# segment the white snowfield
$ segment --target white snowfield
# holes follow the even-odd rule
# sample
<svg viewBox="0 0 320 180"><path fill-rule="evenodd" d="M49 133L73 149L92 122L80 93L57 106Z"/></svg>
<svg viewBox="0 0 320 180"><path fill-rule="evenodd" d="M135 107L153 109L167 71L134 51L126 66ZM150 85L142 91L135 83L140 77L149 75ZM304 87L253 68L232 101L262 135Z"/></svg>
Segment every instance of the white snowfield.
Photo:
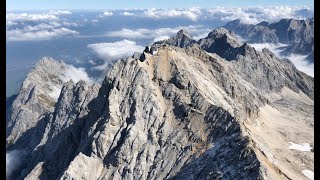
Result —
<svg viewBox="0 0 320 180"><path fill-rule="evenodd" d="M310 170L302 170L301 172L307 177L311 180L314 180L314 172Z"/></svg>
<svg viewBox="0 0 320 180"><path fill-rule="evenodd" d="M312 147L310 147L309 143L303 143L300 145L301 144L297 144L290 142L288 142L292 145L289 146L289 149L292 149L302 151L311 151Z"/></svg>

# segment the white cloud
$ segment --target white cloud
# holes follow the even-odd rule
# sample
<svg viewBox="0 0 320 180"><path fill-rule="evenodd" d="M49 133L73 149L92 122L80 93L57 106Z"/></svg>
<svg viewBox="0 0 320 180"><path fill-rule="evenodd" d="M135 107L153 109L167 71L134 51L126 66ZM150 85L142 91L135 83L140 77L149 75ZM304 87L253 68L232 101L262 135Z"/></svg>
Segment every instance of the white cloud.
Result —
<svg viewBox="0 0 320 180"><path fill-rule="evenodd" d="M69 11L65 11L59 10L57 11L49 11L49 14L62 15L69 15L73 13Z"/></svg>
<svg viewBox="0 0 320 180"><path fill-rule="evenodd" d="M76 83L81 80L85 81L86 82L90 85L92 85L94 82L88 75L85 70L85 69L80 67L78 68L75 67L71 65L68 65L68 67L66 71L61 75L61 78L63 82L67 82L67 81L71 80L75 83Z"/></svg>
<svg viewBox="0 0 320 180"><path fill-rule="evenodd" d="M112 16L113 14L113 12L106 11L102 14L105 16Z"/></svg>
<svg viewBox="0 0 320 180"><path fill-rule="evenodd" d="M52 20L57 20L58 18L58 16L54 14L32 14L22 13L20 14L10 13L6 15L6 20L9 21L35 21Z"/></svg>
<svg viewBox="0 0 320 180"><path fill-rule="evenodd" d="M125 40L109 43L105 43L89 44L88 47L89 48L93 50L98 56L106 60L112 60L121 58L125 57L130 56L135 52L139 52L143 51L144 47L136 44L136 42L134 41L126 40L125 38Z"/></svg>
<svg viewBox="0 0 320 180"><path fill-rule="evenodd" d="M193 21L201 20L205 19L209 19L226 22L237 19L240 19L243 23L254 24L258 23L264 20L269 22L273 22L285 18L292 18L299 19L304 18L313 17L313 9L304 7L282 6L274 6L264 7L260 6L258 7L236 8L232 8L218 7L205 9L201 8L177 9L158 9L152 8L148 9L143 12L143 16L153 18L187 18Z"/></svg>
<svg viewBox="0 0 320 180"><path fill-rule="evenodd" d="M13 151L7 152L6 153L6 177L7 179L12 175L13 171L17 169L21 164L21 159L23 155L23 152L22 151L14 150Z"/></svg>
<svg viewBox="0 0 320 180"><path fill-rule="evenodd" d="M166 18L181 17L185 17L191 19L192 21L196 21L202 13L202 12L199 8L181 9L160 9L150 8L152 9L147 9L144 13L145 16L155 18Z"/></svg>
<svg viewBox="0 0 320 180"><path fill-rule="evenodd" d="M79 32L62 27L60 28L49 29L48 30L49 26L42 25L45 27L41 27L45 29L39 29L41 28L40 26L30 27L26 27L26 29L22 29L10 30L7 31L7 40L10 41L32 41L43 40L47 40L58 37L62 36L71 35L75 35Z"/></svg>
<svg viewBox="0 0 320 180"><path fill-rule="evenodd" d="M69 27L78 27L79 25L79 24L72 22L62 22L62 25Z"/></svg>
<svg viewBox="0 0 320 180"><path fill-rule="evenodd" d="M86 72L84 68L81 67L77 68L71 65L65 65L67 66L66 70L61 73L59 77L63 83L65 83L71 80L75 83L79 82L81 79L90 85L92 85L95 81L91 78L89 76ZM59 98L61 91L62 87L63 86L59 84L55 84L48 82L49 84L47 85L51 88L51 92L47 92L50 97L56 100Z"/></svg>
<svg viewBox="0 0 320 180"><path fill-rule="evenodd" d="M237 8L226 8L222 7L212 8L207 10L208 14L208 18L221 20L226 22L237 19L240 19L242 23L253 24L255 24L261 22L261 21L274 22L284 18L292 18L299 19L303 18L314 17L310 15L312 15L313 9L302 7L280 6L272 6L268 7L259 7ZM301 13L301 10L305 10L303 12L307 11L312 13Z"/></svg>
<svg viewBox="0 0 320 180"><path fill-rule="evenodd" d="M162 40L166 38L170 37L176 34L179 30L183 29L187 31L195 36L195 39L202 37L206 37L207 35L211 30L200 25L196 25L196 26L191 25L189 26L180 26L172 28L168 28L148 29L140 28L142 29L130 29L124 28L120 30L116 31L112 31L107 33L106 36L111 37L117 37L131 39L153 39L153 41Z"/></svg>
<svg viewBox="0 0 320 180"><path fill-rule="evenodd" d="M10 13L6 14L6 20L9 21L45 21L58 20L60 15L62 15L73 14L69 11L63 11L57 10L59 11L51 11L43 13Z"/></svg>
<svg viewBox="0 0 320 180"><path fill-rule="evenodd" d="M90 59L88 62L93 65L96 65L96 61L95 63L94 61Z"/></svg>
<svg viewBox="0 0 320 180"><path fill-rule="evenodd" d="M23 28L24 31L38 31L47 29L51 29L59 27L61 27L61 24L56 22L50 22L48 23L43 23L33 26L28 25Z"/></svg>
<svg viewBox="0 0 320 180"><path fill-rule="evenodd" d="M6 14L6 21L7 41L23 41L46 40L57 37L68 35L73 35L78 34L78 32L65 27L74 27L79 25L77 24L64 21L58 18L62 15L73 14L69 11L63 11L57 10L59 11L50 11L42 13L10 13Z"/></svg>
<svg viewBox="0 0 320 180"><path fill-rule="evenodd" d="M123 14L121 15L128 16L133 16L134 14L126 11L120 14Z"/></svg>
<svg viewBox="0 0 320 180"><path fill-rule="evenodd" d="M313 63L309 63L306 59L307 55L295 54L291 54L288 56L284 56L280 54L282 50L278 49L281 47L287 46L287 45L279 43L280 44L266 43L256 43L252 44L249 44L257 50L261 52L263 48L267 48L277 56L281 58L286 58L288 59L294 64L297 69L309 75L310 76L314 77L314 65Z"/></svg>
<svg viewBox="0 0 320 180"><path fill-rule="evenodd" d="M280 53L282 52L280 51L284 51L278 48L287 46L286 44L282 44L280 43L276 44L272 43L251 43L253 44L248 44L250 45L256 49L257 50L261 52L262 50L262 49L266 48L268 49L279 57L281 57Z"/></svg>
<svg viewBox="0 0 320 180"><path fill-rule="evenodd" d="M96 19L92 19L91 22L93 23L97 23L100 22Z"/></svg>
<svg viewBox="0 0 320 180"><path fill-rule="evenodd" d="M304 59L308 56L304 55L296 54L290 54L290 55L285 58L287 58L292 61L292 62L296 67L299 70L309 75L310 76L314 77L314 63L310 63L306 60Z"/></svg>

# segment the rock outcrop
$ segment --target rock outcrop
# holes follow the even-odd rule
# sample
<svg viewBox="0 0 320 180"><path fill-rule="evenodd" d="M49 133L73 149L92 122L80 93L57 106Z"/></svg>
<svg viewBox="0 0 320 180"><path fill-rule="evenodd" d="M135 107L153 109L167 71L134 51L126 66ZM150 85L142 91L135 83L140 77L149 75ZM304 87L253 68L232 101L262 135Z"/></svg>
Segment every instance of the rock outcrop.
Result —
<svg viewBox="0 0 320 180"><path fill-rule="evenodd" d="M213 31L205 38L195 41L183 31L179 32L176 37L153 46L157 51L156 55L144 52L116 62L107 73L102 85L89 85L83 81L75 83L69 81L64 83L59 97L45 113L40 112L42 118L32 117L35 125L25 127L23 131L32 133L38 141L32 142L22 134L18 137L10 132L8 137L16 137L15 141L8 143L11 139L7 137L7 150L23 150L29 147L22 164L15 172L15 179L192 179L280 179L305 178L301 172L302 168L313 170L313 152L300 153L294 152L287 147L288 142L307 143L313 144L313 103L314 91L313 78L297 70L289 60L280 59L266 49L259 53L247 44L241 44L230 31L220 28ZM21 91L13 104L25 98L27 93ZM18 131L20 127L12 123L11 128ZM28 118L17 118L22 123L28 121ZM296 166L297 163L305 163L304 167ZM14 122L16 118L9 119L9 123ZM49 65L57 62L48 60ZM35 104L43 106L43 101ZM281 145L281 151L276 147ZM298 117L294 121L291 117ZM263 128L259 134L259 128Z"/></svg>
<svg viewBox="0 0 320 180"><path fill-rule="evenodd" d="M182 48L189 46L195 43L197 41L193 40L193 39L191 34L186 31L182 29L177 34L177 35L167 40L159 41L154 44L166 44L176 46Z"/></svg>

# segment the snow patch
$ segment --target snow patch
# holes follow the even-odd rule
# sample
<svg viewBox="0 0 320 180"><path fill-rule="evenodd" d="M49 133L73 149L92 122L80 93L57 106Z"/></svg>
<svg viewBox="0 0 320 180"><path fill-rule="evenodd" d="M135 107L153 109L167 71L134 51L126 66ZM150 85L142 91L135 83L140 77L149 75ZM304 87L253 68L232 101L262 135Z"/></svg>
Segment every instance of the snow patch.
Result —
<svg viewBox="0 0 320 180"><path fill-rule="evenodd" d="M301 144L297 144L290 142L288 142L292 145L289 146L289 149L292 149L301 151L305 152L303 151L311 151L312 147L309 147L311 146L307 143L303 143L300 145Z"/></svg>
<svg viewBox="0 0 320 180"><path fill-rule="evenodd" d="M48 92L48 94L51 98L56 99L58 99L61 91L62 86L55 85L51 83L53 85L50 85L51 91Z"/></svg>
<svg viewBox="0 0 320 180"><path fill-rule="evenodd" d="M314 172L310 170L302 170L301 172L308 178L311 180L314 180Z"/></svg>

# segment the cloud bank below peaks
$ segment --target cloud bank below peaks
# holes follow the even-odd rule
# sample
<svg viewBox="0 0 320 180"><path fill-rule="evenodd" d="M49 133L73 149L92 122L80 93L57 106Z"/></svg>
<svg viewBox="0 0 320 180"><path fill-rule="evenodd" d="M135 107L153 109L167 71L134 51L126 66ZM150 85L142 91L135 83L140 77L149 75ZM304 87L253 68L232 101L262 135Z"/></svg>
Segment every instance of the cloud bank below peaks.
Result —
<svg viewBox="0 0 320 180"><path fill-rule="evenodd" d="M40 28L36 26L34 27L28 27L23 29L19 29L7 31L7 40L10 41L32 41L47 40L63 36L71 35L75 35L79 34L77 31L71 30L67 28L63 27L55 28L51 29L43 28L45 29L40 29Z"/></svg>
<svg viewBox="0 0 320 180"><path fill-rule="evenodd" d="M106 35L108 37L114 37L130 39L153 39L154 42L160 40L168 39L170 37L175 35L179 30L183 29L194 35L194 39L199 39L203 37L206 37L211 30L201 25L192 25L188 26L180 26L172 28L168 28L148 29L143 28L137 29L130 29L124 28L120 30L107 32Z"/></svg>
<svg viewBox="0 0 320 180"><path fill-rule="evenodd" d="M144 16L152 18L157 18L161 19L168 18L185 18L189 19L193 21L202 20L213 20L225 22L231 21L236 19L240 19L244 23L250 24L254 24L258 23L262 21L274 22L284 18L289 18L300 19L309 18L313 17L313 12L314 10L308 7L303 7L281 6L274 6L264 7L258 6L260 7L235 8L227 8L223 7L207 8L206 9L202 8L178 9L157 9L153 8L145 10L143 13Z"/></svg>
<svg viewBox="0 0 320 180"><path fill-rule="evenodd" d="M50 12L36 13L10 13L6 15L6 30L7 34L6 36L7 41L34 41L47 40L63 36L72 35L76 35L80 33L68 28L77 26L79 25L73 22L61 21L60 16L73 14L69 11L48 11Z"/></svg>
<svg viewBox="0 0 320 180"><path fill-rule="evenodd" d="M249 44L256 49L256 50L261 52L263 48L267 48L277 56L281 58L286 58L290 60L295 66L297 69L307 74L312 77L314 77L314 65L313 63L309 63L306 59L307 55L295 54L293 54L293 53L288 56L285 56L281 55L281 51L284 51L279 49L280 47L287 46L287 45L279 43L280 44L266 43L256 43L252 44Z"/></svg>
<svg viewBox="0 0 320 180"><path fill-rule="evenodd" d="M33 21L31 22L39 21L59 20L59 16L72 14L72 12L70 11L62 11L60 10L56 11L52 11L51 9L51 11L40 13L10 13L6 14L6 21L16 22L19 21Z"/></svg>

